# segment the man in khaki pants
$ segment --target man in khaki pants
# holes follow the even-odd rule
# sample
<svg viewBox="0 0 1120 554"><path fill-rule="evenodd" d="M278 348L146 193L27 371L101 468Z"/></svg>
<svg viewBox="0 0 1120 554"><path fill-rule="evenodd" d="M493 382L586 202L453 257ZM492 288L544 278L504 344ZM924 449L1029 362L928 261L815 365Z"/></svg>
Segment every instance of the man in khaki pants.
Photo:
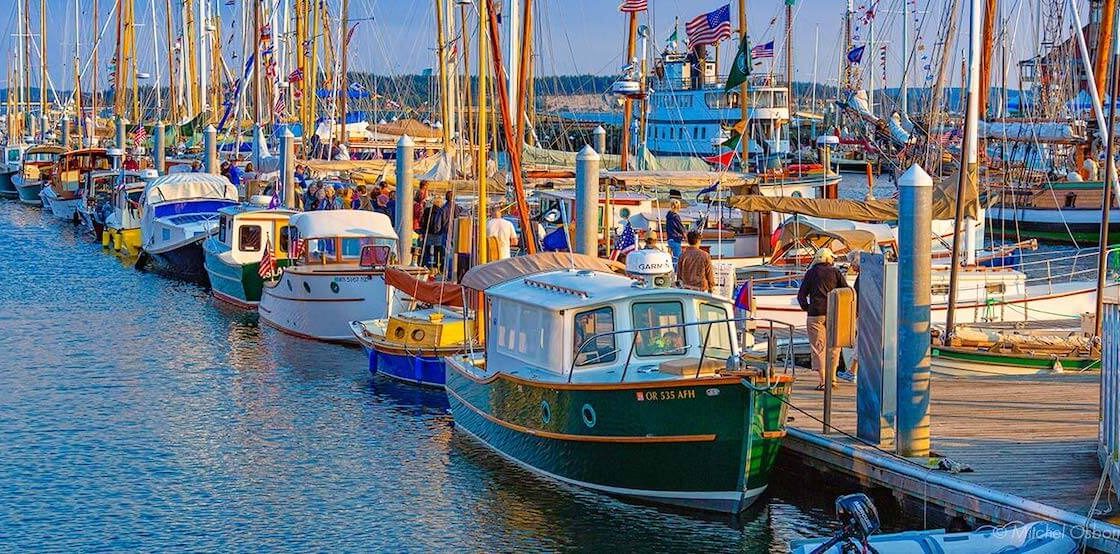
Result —
<svg viewBox="0 0 1120 554"><path fill-rule="evenodd" d="M826 321L829 291L839 288L844 288L848 286L843 274L833 265L835 256L829 248L822 248L816 252L813 262L802 280L797 297L800 307L807 312L807 332L811 352L812 368L819 376L818 390L824 390L826 383L826 362L834 369L839 359L840 349L827 349L827 338Z"/></svg>

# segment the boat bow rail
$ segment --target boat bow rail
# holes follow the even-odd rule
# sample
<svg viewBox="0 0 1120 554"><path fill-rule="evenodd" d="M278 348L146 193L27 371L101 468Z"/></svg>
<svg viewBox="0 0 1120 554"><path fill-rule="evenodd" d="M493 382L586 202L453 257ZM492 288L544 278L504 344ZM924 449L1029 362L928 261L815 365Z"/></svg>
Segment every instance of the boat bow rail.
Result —
<svg viewBox="0 0 1120 554"><path fill-rule="evenodd" d="M628 352L619 381L624 382L632 364L640 333L649 333L657 331L675 332L689 327L708 326L703 331L703 341L697 363L694 378L700 378L704 368L704 361L708 359L718 360L728 364L728 368L734 370L742 369L744 354L751 345L745 343L745 337L750 336L750 331L759 329L760 322L763 328L768 328L768 359L765 364L764 375L768 384L772 381L771 376L773 368L776 364L778 351L777 338L779 334L785 334L787 338L784 345L783 372L787 374L793 370L793 352L795 326L779 321L765 318L741 317L688 322L611 331L593 334L580 343L568 371L567 383L571 384L576 371L577 361L581 354L587 354L591 360L601 359L620 353L620 348L601 353L587 347L597 344L600 339L620 336L630 336ZM712 329L719 324L734 324L739 348L728 356L713 356L708 354ZM684 345L666 350L664 356L684 356L692 347Z"/></svg>

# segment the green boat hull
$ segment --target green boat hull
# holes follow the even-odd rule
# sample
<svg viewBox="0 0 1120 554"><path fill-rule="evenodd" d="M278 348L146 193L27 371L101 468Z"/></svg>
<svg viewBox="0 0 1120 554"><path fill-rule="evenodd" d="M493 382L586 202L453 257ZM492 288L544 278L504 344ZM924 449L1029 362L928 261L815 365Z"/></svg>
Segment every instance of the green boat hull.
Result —
<svg viewBox="0 0 1120 554"><path fill-rule="evenodd" d="M211 290L215 297L233 304L247 308L253 308L259 303L262 293L264 280L259 276L259 261L245 264L229 264L222 260L218 255L208 250L205 253L205 265L211 285ZM278 267L290 266L290 260L284 259L276 261Z"/></svg>
<svg viewBox="0 0 1120 554"><path fill-rule="evenodd" d="M525 381L504 374L482 381L466 373L453 358L448 361L446 388L456 425L507 458L541 475L617 496L687 508L736 513L748 507L765 489L784 433L786 406L781 400L788 398L792 383L784 380L769 393L751 391L744 378L732 377L618 385L572 385Z"/></svg>
<svg viewBox="0 0 1120 554"><path fill-rule="evenodd" d="M1052 356L1044 354L1014 353L995 353L969 348L945 347L934 346L931 350L933 372L954 375L1027 375L1054 372L1057 366L1063 371L1078 372L1100 368L1100 360L1088 357Z"/></svg>

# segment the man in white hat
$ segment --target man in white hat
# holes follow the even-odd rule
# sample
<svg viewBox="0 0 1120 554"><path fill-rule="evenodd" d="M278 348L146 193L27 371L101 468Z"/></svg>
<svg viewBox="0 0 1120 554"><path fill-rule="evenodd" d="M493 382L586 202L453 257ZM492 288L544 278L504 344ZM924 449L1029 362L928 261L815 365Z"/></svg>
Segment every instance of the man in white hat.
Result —
<svg viewBox="0 0 1120 554"><path fill-rule="evenodd" d="M837 288L844 288L848 286L843 274L833 264L835 256L829 248L822 248L817 251L813 262L802 280L797 297L800 307L807 312L807 332L811 353L812 369L818 373L819 379L818 390L824 390L826 384L826 363L835 368L840 356L840 349L836 348L828 352L826 322L828 299L828 293Z"/></svg>

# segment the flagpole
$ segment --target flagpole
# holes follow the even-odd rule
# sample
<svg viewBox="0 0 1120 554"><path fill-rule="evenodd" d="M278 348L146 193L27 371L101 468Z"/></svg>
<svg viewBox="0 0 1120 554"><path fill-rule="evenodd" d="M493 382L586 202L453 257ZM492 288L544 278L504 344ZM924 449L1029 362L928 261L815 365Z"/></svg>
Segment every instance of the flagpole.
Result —
<svg viewBox="0 0 1120 554"><path fill-rule="evenodd" d="M628 95L624 99L623 109L624 113L623 126L621 132L620 163L620 170L624 171L628 170L629 158L630 126L633 118L633 105L632 100ZM636 47L636 39L638 24L638 11L628 11L629 21L629 30L627 46L627 53L623 64L630 65L635 55Z"/></svg>
<svg viewBox="0 0 1120 554"><path fill-rule="evenodd" d="M751 127L749 119L749 74L750 68L748 67L748 76L740 86L740 113L741 119L744 123L744 131L740 138L741 158L741 169L744 173L749 171L750 163L749 147L751 140ZM741 44L740 49L745 48L748 55L747 64L751 63L749 55L749 46L741 46L747 42L748 17L746 4L746 0L738 0L739 14L739 31ZM763 234L760 228L759 237Z"/></svg>
<svg viewBox="0 0 1120 554"><path fill-rule="evenodd" d="M340 104L339 111L339 118L341 126L340 133L340 147L346 147L348 152L347 113L347 104L349 92L348 69L348 46L350 37L349 32L349 0L342 0L341 28L342 42L340 47L341 53L341 67L339 83ZM442 53L442 46L440 52Z"/></svg>

